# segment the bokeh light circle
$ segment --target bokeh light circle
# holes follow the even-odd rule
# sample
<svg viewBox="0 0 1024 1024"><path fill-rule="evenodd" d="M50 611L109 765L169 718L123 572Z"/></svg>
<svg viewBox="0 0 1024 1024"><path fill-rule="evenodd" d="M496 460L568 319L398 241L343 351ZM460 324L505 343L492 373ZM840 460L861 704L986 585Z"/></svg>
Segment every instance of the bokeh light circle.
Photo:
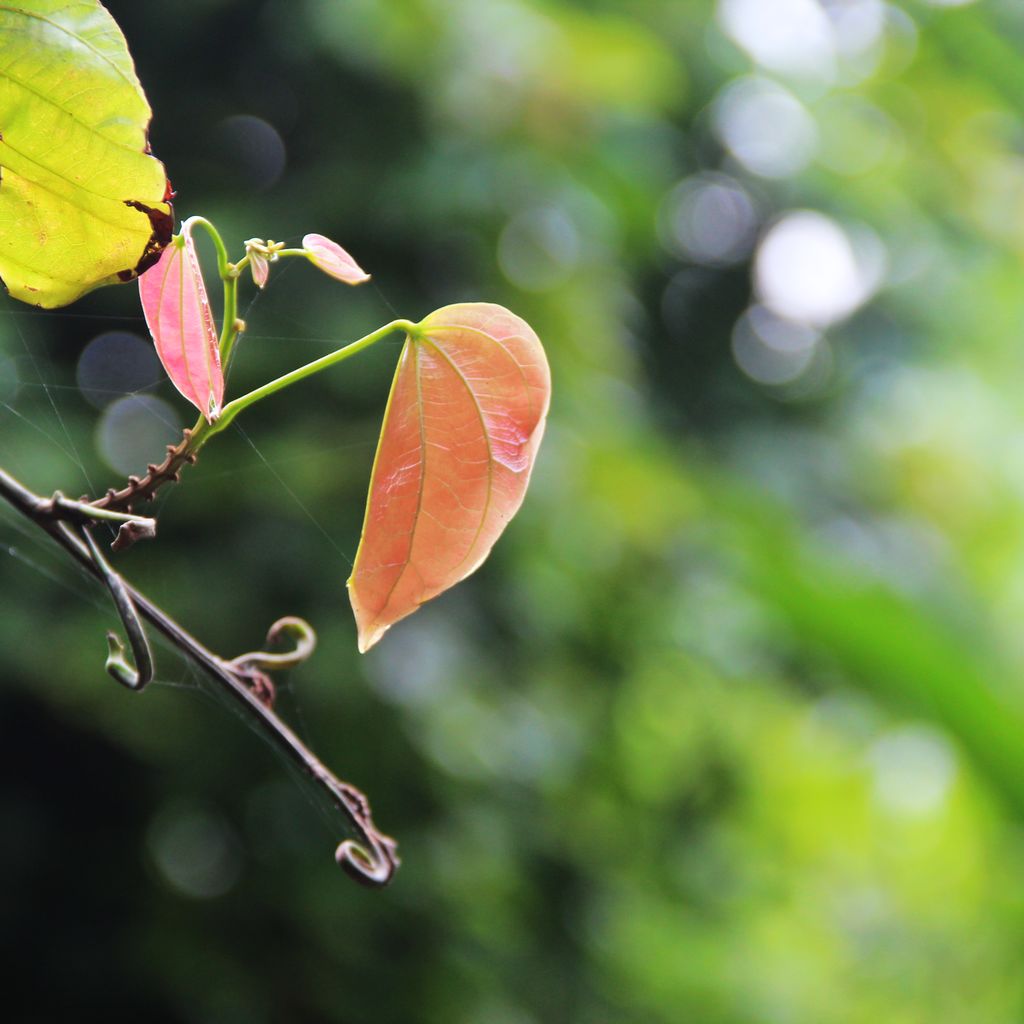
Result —
<svg viewBox="0 0 1024 1024"><path fill-rule="evenodd" d="M161 368L153 346L136 334L122 331L110 331L98 335L89 342L81 354L76 369L76 380L83 397L93 406L102 409L118 398L148 390L156 386L165 376Z"/></svg>
<svg viewBox="0 0 1024 1024"><path fill-rule="evenodd" d="M712 108L712 120L716 134L733 156L750 172L766 178L785 178L794 176L804 169L813 157L817 146L817 130L814 120L801 102L789 91L777 83L763 77L749 76L732 81L717 95Z"/></svg>
<svg viewBox="0 0 1024 1024"><path fill-rule="evenodd" d="M100 455L111 468L124 475L143 472L149 463L163 461L166 446L181 439L181 421L177 412L168 402L151 395L136 395L119 399L108 406L97 427L96 444Z"/></svg>
<svg viewBox="0 0 1024 1024"><path fill-rule="evenodd" d="M747 190L731 177L720 174L700 174L684 180L669 193L662 205L659 220L659 232L662 242L671 253L698 263L713 266L729 265L743 260L750 252L757 230L758 215L754 201Z"/></svg>
<svg viewBox="0 0 1024 1024"><path fill-rule="evenodd" d="M280 133L267 120L247 114L239 114L226 118L219 126L220 144L225 149L226 162L233 175L254 191L263 191L273 186L280 178L286 165L286 148Z"/></svg>
<svg viewBox="0 0 1024 1024"><path fill-rule="evenodd" d="M755 286L762 303L783 318L818 326L826 326L844 319L864 303L878 286L883 275L885 256L879 240L865 234L857 247L846 231L832 219L817 211L799 210L787 214L774 224L762 240L755 261Z"/></svg>

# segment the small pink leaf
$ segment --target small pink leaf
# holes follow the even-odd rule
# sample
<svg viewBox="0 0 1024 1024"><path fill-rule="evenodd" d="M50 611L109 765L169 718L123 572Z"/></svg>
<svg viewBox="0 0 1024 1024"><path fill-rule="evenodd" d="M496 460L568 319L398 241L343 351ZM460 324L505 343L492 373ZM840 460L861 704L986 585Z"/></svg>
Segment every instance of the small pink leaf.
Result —
<svg viewBox="0 0 1024 1024"><path fill-rule="evenodd" d="M218 416L222 405L224 384L217 336L191 232L187 221L180 236L176 236L163 251L157 263L139 277L140 296L146 321L154 340L158 356L175 387L211 422Z"/></svg>
<svg viewBox="0 0 1024 1024"><path fill-rule="evenodd" d="M317 234L306 234L302 241L303 248L307 251L308 257L317 267L329 275L347 284L356 285L367 281L370 277L341 246L324 236Z"/></svg>
<svg viewBox="0 0 1024 1024"><path fill-rule="evenodd" d="M550 372L537 334L521 319L499 305L468 303L445 307L428 316L408 338L395 375L373 469L361 541L348 586L358 628L360 652L372 647L390 626L474 571L482 562L522 502L543 432L550 396Z"/></svg>
<svg viewBox="0 0 1024 1024"><path fill-rule="evenodd" d="M264 288L267 282L269 274L269 263L267 257L247 242L246 247L252 277L254 282L260 289Z"/></svg>

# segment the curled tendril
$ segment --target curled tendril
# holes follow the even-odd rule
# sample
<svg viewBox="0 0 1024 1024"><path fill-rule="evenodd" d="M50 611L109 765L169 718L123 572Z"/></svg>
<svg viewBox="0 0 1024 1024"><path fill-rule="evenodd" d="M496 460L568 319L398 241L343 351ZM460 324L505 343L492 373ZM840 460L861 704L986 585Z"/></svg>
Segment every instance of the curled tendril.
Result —
<svg viewBox="0 0 1024 1024"><path fill-rule="evenodd" d="M115 633L107 632L108 654L105 665L107 671L117 682L138 693L153 679L154 671L152 652L143 626L133 600L122 578L108 563L89 529L82 529L82 534L94 562L109 590L128 637L134 667L127 659L125 645Z"/></svg>
<svg viewBox="0 0 1024 1024"><path fill-rule="evenodd" d="M376 887L387 885L400 863L396 853L397 845L394 840L378 832L371 826L365 830L366 836L365 845L354 840L343 841L337 848L335 855L336 862L355 880L365 885Z"/></svg>
<svg viewBox="0 0 1024 1024"><path fill-rule="evenodd" d="M335 860L353 879L367 886L382 887L390 881L399 865L396 842L379 831L374 824L368 800L360 790L339 780L320 762L311 760L307 764L308 771L329 793L335 805L348 819L358 838L343 840L336 849ZM271 713L274 697L274 687L267 673L294 668L306 660L315 650L317 640L315 631L303 618L289 616L277 620L267 633L267 646L271 647L289 638L295 643L291 650L278 653L263 650L248 652L223 663L224 668L247 687L255 698Z"/></svg>
<svg viewBox="0 0 1024 1024"><path fill-rule="evenodd" d="M268 630L266 641L268 647L290 638L294 640L293 650L277 653L264 650L248 652L226 662L225 667L249 686L257 698L268 707L272 707L275 699L275 688L267 672L287 670L296 667L309 658L316 648L317 638L312 626L303 619L295 616L287 616L276 621Z"/></svg>
<svg viewBox="0 0 1024 1024"><path fill-rule="evenodd" d="M286 616L274 622L268 631L266 639L267 646L271 646L286 638L295 639L295 648L289 652L273 653L262 650L241 654L227 663L238 670L256 669L270 671L291 669L301 664L310 657L315 650L317 642L317 636L311 625L303 619L295 616Z"/></svg>
<svg viewBox="0 0 1024 1024"><path fill-rule="evenodd" d="M279 752L311 782L322 789L357 837L339 843L334 858L350 877L367 886L380 887L389 883L399 865L396 841L376 829L368 800L358 788L337 778L270 707L268 699L260 694L257 677L271 686L262 666L269 669L289 667L309 656L315 645L315 633L303 620L291 618L278 621L270 630L268 645L288 635L296 640L295 650L283 654L255 651L229 662L212 653L167 614L112 569L89 531L89 523L101 518L110 523L140 522L144 519L97 504L87 508L60 495L47 499L29 489L0 468L0 499L46 532L73 560L107 585L127 631L135 667L127 660L125 644L114 634L108 634L108 672L123 685L139 691L153 678L152 656L142 624L143 618L192 664L206 673L260 726Z"/></svg>
<svg viewBox="0 0 1024 1024"><path fill-rule="evenodd" d="M339 843L335 853L336 863L353 879L369 887L382 887L390 882L400 864L395 840L379 831L373 821L371 809L367 798L358 788L338 780L325 771L322 781L331 793L337 806L345 813L359 836L357 840L349 839Z"/></svg>

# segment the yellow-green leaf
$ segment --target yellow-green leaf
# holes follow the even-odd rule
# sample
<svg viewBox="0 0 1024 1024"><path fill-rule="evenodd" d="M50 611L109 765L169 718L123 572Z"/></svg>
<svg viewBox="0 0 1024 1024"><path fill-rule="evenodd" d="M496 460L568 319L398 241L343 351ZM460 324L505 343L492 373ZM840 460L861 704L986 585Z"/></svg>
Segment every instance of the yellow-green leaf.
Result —
<svg viewBox="0 0 1024 1024"><path fill-rule="evenodd" d="M120 29L97 0L0 0L0 277L13 297L44 308L64 305L101 284L132 279L154 261L172 234L173 220L163 165L149 154L147 131L151 113Z"/></svg>

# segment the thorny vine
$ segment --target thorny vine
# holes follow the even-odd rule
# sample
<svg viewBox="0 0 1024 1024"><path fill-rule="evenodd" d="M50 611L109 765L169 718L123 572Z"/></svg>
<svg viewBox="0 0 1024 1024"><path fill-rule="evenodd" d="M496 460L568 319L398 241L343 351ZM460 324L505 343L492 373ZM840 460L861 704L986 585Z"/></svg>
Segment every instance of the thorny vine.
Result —
<svg viewBox="0 0 1024 1024"><path fill-rule="evenodd" d="M118 489L109 489L103 497L90 501L86 496L81 499L95 509L130 512L137 503L151 501L160 487L167 483L178 482L184 466L195 463L198 455L192 449L193 430L185 429L181 440L177 445L167 445L167 457L159 464L149 464L145 476L130 476L125 487Z"/></svg>
<svg viewBox="0 0 1024 1024"><path fill-rule="evenodd" d="M343 815L358 838L342 841L336 849L335 859L357 882L376 887L387 885L399 865L396 842L375 827L367 797L355 787L338 779L273 710L275 690L268 673L297 666L312 654L317 640L311 625L296 617L286 617L271 625L266 642L270 647L288 638L295 646L286 652L252 651L227 660L213 653L111 567L91 531L100 521L120 525L113 550L155 534L156 520L133 514L133 505L150 500L158 487L177 478L182 466L196 459L190 450L191 432L186 430L182 442L169 448L163 464L151 465L145 477L129 479L127 486L95 501L68 499L58 492L48 499L36 494L0 467L0 498L54 540L66 554L106 586L126 632L128 646L114 633L108 633L107 671L117 682L138 693L153 679L153 659L143 622L155 628L189 661L222 688L269 737L280 752L326 792L333 806Z"/></svg>

